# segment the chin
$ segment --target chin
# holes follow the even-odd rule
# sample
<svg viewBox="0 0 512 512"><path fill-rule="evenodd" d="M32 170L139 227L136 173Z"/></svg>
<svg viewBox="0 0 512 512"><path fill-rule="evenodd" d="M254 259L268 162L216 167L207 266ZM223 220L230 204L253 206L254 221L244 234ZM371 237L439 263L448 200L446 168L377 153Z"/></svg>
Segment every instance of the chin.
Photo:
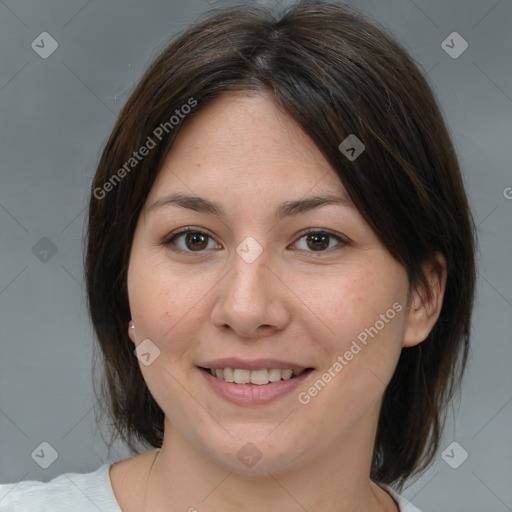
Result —
<svg viewBox="0 0 512 512"><path fill-rule="evenodd" d="M271 474L281 472L290 466L303 453L296 441L289 437L285 438L268 440L268 430L265 434L244 436L236 441L230 439L225 449L212 448L208 450L215 462L224 466L230 471L238 474L259 477L267 477Z"/></svg>

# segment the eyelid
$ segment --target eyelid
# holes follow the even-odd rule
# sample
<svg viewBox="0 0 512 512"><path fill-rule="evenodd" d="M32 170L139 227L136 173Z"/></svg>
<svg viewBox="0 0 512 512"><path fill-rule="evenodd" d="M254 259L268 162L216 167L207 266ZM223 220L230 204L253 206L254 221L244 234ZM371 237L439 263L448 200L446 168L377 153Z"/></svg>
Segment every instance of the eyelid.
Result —
<svg viewBox="0 0 512 512"><path fill-rule="evenodd" d="M296 234L296 240L291 244L294 245L303 238L309 234L320 234L327 235L335 239L339 242L336 246L324 251L306 251L307 254L313 257L321 257L330 254L335 251L340 249L345 246L350 245L349 239L343 235L334 232L328 229L322 228L308 228Z"/></svg>
<svg viewBox="0 0 512 512"><path fill-rule="evenodd" d="M343 235L330 230L325 228L308 228L295 235L298 237L297 240L308 234L313 233L326 234L338 239L342 242L349 244L349 239Z"/></svg>
<svg viewBox="0 0 512 512"><path fill-rule="evenodd" d="M193 226L186 226L170 233L162 240L161 244L166 247L172 245L173 240L181 235L188 233L197 233L205 235L217 243L212 235L202 228L198 228ZM193 255L197 257L205 255L205 251L185 251L177 247L170 249L175 252L179 252Z"/></svg>
<svg viewBox="0 0 512 512"><path fill-rule="evenodd" d="M350 245L349 240L344 236L324 228L307 228L296 235L295 240L292 245L296 244L301 239L309 234L324 234L336 239L339 243L334 247L325 251L305 251L308 253L314 255L312 256L319 255L328 254L335 250L340 246ZM215 241L215 238L211 235L205 229L192 226L186 226L170 233L162 240L162 245L166 246L170 246L173 240L178 237L189 232L203 234ZM200 256L204 255L207 251L185 251L179 248L174 248L173 251Z"/></svg>

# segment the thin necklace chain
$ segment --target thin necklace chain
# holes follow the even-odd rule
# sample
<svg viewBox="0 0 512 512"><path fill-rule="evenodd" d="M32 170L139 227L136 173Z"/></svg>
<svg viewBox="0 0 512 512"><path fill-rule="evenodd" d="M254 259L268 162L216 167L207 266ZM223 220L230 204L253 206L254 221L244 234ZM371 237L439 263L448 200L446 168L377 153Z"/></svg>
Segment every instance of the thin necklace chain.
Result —
<svg viewBox="0 0 512 512"><path fill-rule="evenodd" d="M156 462L160 454L160 449L159 447L156 451L155 457L152 464L149 472L148 475L146 483L144 499L144 512L147 512L147 498L149 485L150 477Z"/></svg>

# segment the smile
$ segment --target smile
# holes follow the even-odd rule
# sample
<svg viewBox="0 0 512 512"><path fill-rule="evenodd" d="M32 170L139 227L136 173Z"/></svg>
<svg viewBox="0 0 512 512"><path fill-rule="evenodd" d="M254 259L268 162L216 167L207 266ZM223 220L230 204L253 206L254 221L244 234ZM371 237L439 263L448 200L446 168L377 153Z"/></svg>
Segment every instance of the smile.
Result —
<svg viewBox="0 0 512 512"><path fill-rule="evenodd" d="M263 369L253 370L226 368L220 368L214 369L208 368L207 370L214 376L227 382L239 384L245 384L264 385L270 382L276 382L282 380L287 380L298 376L307 370L277 369Z"/></svg>
<svg viewBox="0 0 512 512"><path fill-rule="evenodd" d="M211 368L199 367L209 386L217 394L229 401L238 405L255 405L268 403L290 393L307 378L313 372L313 368L297 369L257 369L253 370L232 368Z"/></svg>

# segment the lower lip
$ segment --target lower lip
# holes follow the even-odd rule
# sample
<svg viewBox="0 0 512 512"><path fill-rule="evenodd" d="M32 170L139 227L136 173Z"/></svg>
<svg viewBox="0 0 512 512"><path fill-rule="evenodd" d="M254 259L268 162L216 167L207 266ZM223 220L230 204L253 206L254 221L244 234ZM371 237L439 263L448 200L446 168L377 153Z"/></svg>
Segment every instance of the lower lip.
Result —
<svg viewBox="0 0 512 512"><path fill-rule="evenodd" d="M214 391L227 400L238 405L257 405L269 403L293 391L310 376L312 370L305 371L297 377L270 383L264 385L244 384L229 383L222 379L214 377L208 370L199 369L200 372Z"/></svg>

